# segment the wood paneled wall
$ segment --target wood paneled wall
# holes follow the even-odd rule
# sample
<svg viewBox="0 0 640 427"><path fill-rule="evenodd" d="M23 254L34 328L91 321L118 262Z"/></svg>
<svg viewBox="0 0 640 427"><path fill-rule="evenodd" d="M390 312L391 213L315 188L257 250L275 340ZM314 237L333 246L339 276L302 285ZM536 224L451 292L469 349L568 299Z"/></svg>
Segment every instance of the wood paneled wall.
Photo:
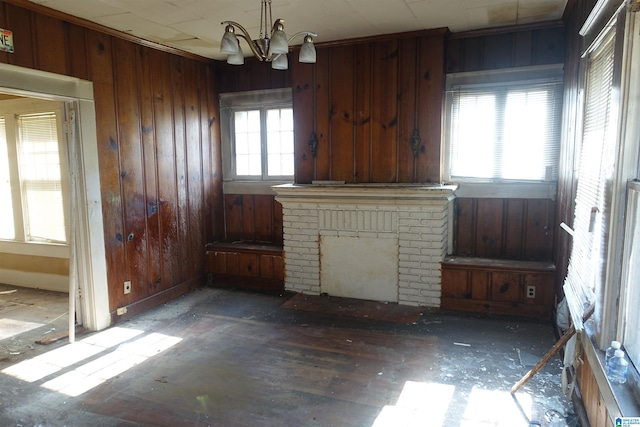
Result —
<svg viewBox="0 0 640 427"><path fill-rule="evenodd" d="M555 202L549 199L506 199L484 198L457 198L455 202L454 246L456 255L489 258L534 261L553 261L553 246L555 235Z"/></svg>
<svg viewBox="0 0 640 427"><path fill-rule="evenodd" d="M588 358L583 355L582 359L583 363L578 367L576 373L580 391L589 423L591 427L614 427L611 417L603 400L598 383L593 373L591 365Z"/></svg>
<svg viewBox="0 0 640 427"><path fill-rule="evenodd" d="M540 25L530 26L507 27L500 29L480 30L453 34L448 41L446 56L446 73L452 73L529 66L563 63L565 58L565 27L559 22L542 27Z"/></svg>
<svg viewBox="0 0 640 427"><path fill-rule="evenodd" d="M282 205L274 200L274 196L270 195L225 194L224 198L226 226L225 231L225 241L239 241L267 242L279 245L283 245L282 218Z"/></svg>
<svg viewBox="0 0 640 427"><path fill-rule="evenodd" d="M110 310L129 305L129 316L160 303L201 279L205 271L205 243L223 233L221 174L216 88L210 64L143 46L5 2L0 0L0 26L14 31L15 54L0 53L0 62L72 76L93 82L96 113L100 173L109 287ZM124 296L122 283L131 279L133 291Z"/></svg>
<svg viewBox="0 0 640 427"><path fill-rule="evenodd" d="M291 62L295 124L295 183L310 183L314 180L337 180L349 183L423 183L440 181L440 143L442 100L444 77L444 60L445 30L434 30L414 35L406 35L390 38L379 38L318 48L316 65ZM414 130L420 138L415 157L411 145ZM313 153L308 144L313 133L317 138L317 154Z"/></svg>

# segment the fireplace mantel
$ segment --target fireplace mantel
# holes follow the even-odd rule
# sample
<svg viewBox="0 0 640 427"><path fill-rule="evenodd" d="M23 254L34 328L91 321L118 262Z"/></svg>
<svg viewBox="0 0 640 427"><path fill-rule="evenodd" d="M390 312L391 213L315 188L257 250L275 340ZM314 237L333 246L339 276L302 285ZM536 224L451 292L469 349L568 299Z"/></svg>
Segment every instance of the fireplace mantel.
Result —
<svg viewBox="0 0 640 427"><path fill-rule="evenodd" d="M308 294L319 294L394 302L410 305L440 306L441 289L440 270L449 245L449 218L456 185L383 184L286 184L272 187L276 194L276 200L283 205L283 220L285 275L285 289Z"/></svg>
<svg viewBox="0 0 640 427"><path fill-rule="evenodd" d="M432 185L418 184L386 184L364 183L362 184L285 184L272 187L276 194L278 199L309 199L322 200L326 202L331 199L339 200L343 199L363 201L368 200L375 202L386 200L402 200L406 201L415 200L419 203L427 199L444 199L448 201L454 199L454 191L458 188L457 184L449 185L436 184Z"/></svg>

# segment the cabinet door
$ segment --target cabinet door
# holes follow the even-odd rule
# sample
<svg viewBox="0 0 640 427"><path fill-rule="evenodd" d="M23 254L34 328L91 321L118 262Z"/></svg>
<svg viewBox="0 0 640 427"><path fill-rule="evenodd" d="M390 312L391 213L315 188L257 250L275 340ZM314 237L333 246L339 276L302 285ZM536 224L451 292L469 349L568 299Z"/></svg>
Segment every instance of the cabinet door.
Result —
<svg viewBox="0 0 640 427"><path fill-rule="evenodd" d="M442 298L470 298L471 294L469 289L468 272L467 270L451 269L442 269Z"/></svg>
<svg viewBox="0 0 640 427"><path fill-rule="evenodd" d="M484 271L470 271L471 293L471 298L475 300L489 300L490 294L491 273Z"/></svg>
<svg viewBox="0 0 640 427"><path fill-rule="evenodd" d="M491 300L496 301L512 302L517 303L522 302L522 297L521 276L519 273L499 272L492 272L491 296Z"/></svg>

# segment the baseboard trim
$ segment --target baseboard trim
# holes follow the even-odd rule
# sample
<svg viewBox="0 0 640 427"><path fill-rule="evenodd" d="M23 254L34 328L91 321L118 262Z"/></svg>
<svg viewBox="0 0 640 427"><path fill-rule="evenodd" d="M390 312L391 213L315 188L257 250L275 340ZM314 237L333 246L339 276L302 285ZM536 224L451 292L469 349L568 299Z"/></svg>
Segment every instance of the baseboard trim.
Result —
<svg viewBox="0 0 640 427"><path fill-rule="evenodd" d="M166 290L160 292L121 308L126 308L126 312L122 315L118 315L116 310L111 312L111 324L113 325L133 317L176 298L204 285L205 283L204 277L200 277L184 282Z"/></svg>

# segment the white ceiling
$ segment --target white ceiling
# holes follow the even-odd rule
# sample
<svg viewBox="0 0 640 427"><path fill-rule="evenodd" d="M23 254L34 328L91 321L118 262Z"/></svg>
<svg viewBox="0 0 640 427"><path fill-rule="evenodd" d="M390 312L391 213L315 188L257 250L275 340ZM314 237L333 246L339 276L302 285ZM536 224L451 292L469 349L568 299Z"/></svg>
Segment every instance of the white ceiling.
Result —
<svg viewBox="0 0 640 427"><path fill-rule="evenodd" d="M508 25L516 25L560 19L568 0L272 0L273 18L284 18L286 34L291 35L299 31L310 31L318 34L316 43L383 34L446 27L454 32ZM219 43L224 31L223 20L236 21L245 27L254 39L258 37L260 17L260 0L29 0L35 3L101 24L155 42L209 58L225 59L219 52ZM297 38L291 44L298 44L303 41ZM243 46L245 53L250 50Z"/></svg>

